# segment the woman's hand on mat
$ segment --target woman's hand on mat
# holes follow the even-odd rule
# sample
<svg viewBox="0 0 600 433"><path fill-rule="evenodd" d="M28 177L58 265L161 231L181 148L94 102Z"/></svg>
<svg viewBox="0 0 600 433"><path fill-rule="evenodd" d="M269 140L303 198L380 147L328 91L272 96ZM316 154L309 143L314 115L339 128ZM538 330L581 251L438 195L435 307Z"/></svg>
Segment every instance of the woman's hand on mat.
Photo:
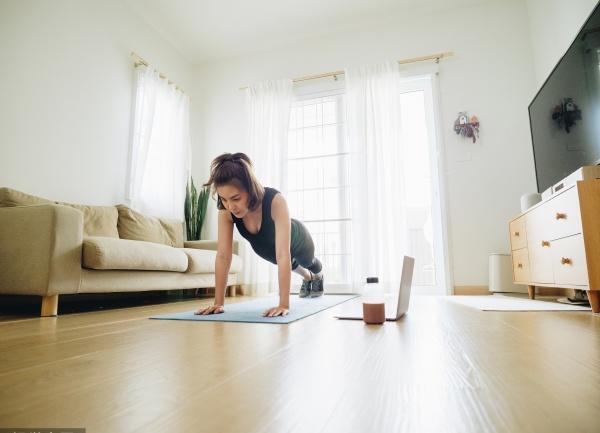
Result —
<svg viewBox="0 0 600 433"><path fill-rule="evenodd" d="M199 315L203 315L214 314L223 313L224 311L224 306L222 305L213 305L205 308L201 308L193 314Z"/></svg>
<svg viewBox="0 0 600 433"><path fill-rule="evenodd" d="M289 307L282 306L280 305L281 306L271 308L267 310L263 313L263 316L269 317L284 316L288 314L289 312Z"/></svg>

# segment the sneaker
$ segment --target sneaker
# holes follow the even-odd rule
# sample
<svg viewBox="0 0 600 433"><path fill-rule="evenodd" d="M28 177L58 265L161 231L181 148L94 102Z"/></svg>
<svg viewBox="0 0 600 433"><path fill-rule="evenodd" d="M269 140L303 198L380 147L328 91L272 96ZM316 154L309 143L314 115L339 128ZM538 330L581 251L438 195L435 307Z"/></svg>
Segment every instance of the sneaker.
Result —
<svg viewBox="0 0 600 433"><path fill-rule="evenodd" d="M324 279L322 275L319 279L313 280L312 281L312 285L311 290L309 296L312 298L318 297L323 295L324 291Z"/></svg>
<svg viewBox="0 0 600 433"><path fill-rule="evenodd" d="M300 298L304 298L309 296L311 292L312 281L310 280L303 280L300 290L299 295Z"/></svg>

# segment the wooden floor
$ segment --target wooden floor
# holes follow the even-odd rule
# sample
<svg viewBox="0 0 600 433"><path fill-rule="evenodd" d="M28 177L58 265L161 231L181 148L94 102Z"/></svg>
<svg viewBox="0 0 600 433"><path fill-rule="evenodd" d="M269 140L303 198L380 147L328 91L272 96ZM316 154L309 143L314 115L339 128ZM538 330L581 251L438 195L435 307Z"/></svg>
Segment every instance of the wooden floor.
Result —
<svg viewBox="0 0 600 433"><path fill-rule="evenodd" d="M414 296L409 314L398 322L377 326L356 321L339 321L331 317L341 305L288 325L148 320L153 314L191 310L211 300L184 302L64 315L57 318L34 318L0 321L0 427L86 427L88 432L209 432L213 433L354 432L512 432L600 432L600 316L585 312L481 312L438 297ZM239 297L227 302L240 302L249 298Z"/></svg>

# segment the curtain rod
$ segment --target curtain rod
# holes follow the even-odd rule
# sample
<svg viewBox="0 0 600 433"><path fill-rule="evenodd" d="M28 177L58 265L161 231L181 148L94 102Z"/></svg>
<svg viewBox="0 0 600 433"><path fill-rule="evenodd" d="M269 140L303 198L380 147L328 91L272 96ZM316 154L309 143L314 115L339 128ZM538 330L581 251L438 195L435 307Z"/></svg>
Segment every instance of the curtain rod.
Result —
<svg viewBox="0 0 600 433"><path fill-rule="evenodd" d="M455 52L442 52L435 54L405 59L399 60L398 61L399 64L407 64L414 63L431 60L435 60L438 64L440 59L447 58L453 56ZM293 79L293 83L329 77L336 77L339 75L344 75L344 70L335 71L312 75L295 78ZM244 90L248 88L248 85L243 87L239 88L239 90Z"/></svg>
<svg viewBox="0 0 600 433"><path fill-rule="evenodd" d="M144 66L148 67L152 67L148 62L136 53L135 52L131 52L131 57L134 58L134 67ZM183 89L174 82L167 77L166 75L159 71L156 71L159 73L159 77L166 80L169 84L173 84L175 87L177 89L184 93L186 93Z"/></svg>

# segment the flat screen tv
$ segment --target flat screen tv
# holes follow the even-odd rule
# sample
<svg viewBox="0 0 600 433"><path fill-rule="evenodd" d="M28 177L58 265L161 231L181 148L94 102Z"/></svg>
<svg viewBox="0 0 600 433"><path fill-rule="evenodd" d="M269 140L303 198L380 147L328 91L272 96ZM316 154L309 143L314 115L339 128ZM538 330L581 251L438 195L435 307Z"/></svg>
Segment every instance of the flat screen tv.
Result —
<svg viewBox="0 0 600 433"><path fill-rule="evenodd" d="M542 192L582 166L600 164L600 8L598 4L581 29L574 41L555 67L529 106L529 113L534 155L538 192Z"/></svg>

